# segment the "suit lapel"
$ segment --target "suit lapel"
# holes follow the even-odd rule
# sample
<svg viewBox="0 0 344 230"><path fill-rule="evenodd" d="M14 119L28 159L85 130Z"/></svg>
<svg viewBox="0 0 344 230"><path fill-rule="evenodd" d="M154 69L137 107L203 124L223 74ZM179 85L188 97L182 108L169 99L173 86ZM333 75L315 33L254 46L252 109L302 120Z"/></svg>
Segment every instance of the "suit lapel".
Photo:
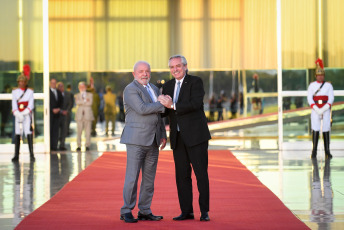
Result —
<svg viewBox="0 0 344 230"><path fill-rule="evenodd" d="M182 98L184 91L185 93L186 87L190 77L188 76L190 75L186 75L184 79L179 93L178 100L178 102L180 98Z"/></svg>
<svg viewBox="0 0 344 230"><path fill-rule="evenodd" d="M150 102L153 102L146 88L138 82L135 80L134 81L135 85L141 90L146 97L147 98L148 98Z"/></svg>

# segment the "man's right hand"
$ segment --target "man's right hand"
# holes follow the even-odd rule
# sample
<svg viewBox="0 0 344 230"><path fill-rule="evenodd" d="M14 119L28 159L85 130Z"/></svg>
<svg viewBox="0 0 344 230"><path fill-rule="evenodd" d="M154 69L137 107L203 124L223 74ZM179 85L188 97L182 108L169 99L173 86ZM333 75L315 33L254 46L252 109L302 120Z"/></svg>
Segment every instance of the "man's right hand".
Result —
<svg viewBox="0 0 344 230"><path fill-rule="evenodd" d="M16 119L18 119L19 122L23 122L24 118L23 114L17 110L14 112L14 117L15 115Z"/></svg>
<svg viewBox="0 0 344 230"><path fill-rule="evenodd" d="M55 114L59 113L60 109L61 108L54 108L53 111L54 115Z"/></svg>

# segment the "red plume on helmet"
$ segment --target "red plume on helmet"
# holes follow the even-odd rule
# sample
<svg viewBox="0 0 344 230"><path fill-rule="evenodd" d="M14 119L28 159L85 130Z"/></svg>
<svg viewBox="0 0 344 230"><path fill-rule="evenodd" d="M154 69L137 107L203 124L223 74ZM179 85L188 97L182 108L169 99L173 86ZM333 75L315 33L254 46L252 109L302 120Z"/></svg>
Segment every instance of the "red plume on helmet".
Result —
<svg viewBox="0 0 344 230"><path fill-rule="evenodd" d="M315 62L315 64L319 64L319 65L323 70L324 67L322 59L318 58Z"/></svg>
<svg viewBox="0 0 344 230"><path fill-rule="evenodd" d="M26 63L23 67L23 74L29 81L30 77L30 66L27 64Z"/></svg>
<svg viewBox="0 0 344 230"><path fill-rule="evenodd" d="M316 66L315 75L323 75L325 74L324 67L322 59L318 58L315 62Z"/></svg>

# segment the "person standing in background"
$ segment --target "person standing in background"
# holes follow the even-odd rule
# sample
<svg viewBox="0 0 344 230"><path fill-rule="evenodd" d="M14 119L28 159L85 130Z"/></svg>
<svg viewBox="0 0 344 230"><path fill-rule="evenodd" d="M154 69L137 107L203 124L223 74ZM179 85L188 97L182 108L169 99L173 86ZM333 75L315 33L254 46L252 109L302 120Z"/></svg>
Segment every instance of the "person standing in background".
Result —
<svg viewBox="0 0 344 230"><path fill-rule="evenodd" d="M0 100L0 104L1 120L1 137L6 137L5 126L6 128L7 122L8 122L10 117L12 117L11 114L11 101L9 100ZM10 85L6 84L4 89L2 93L11 93L11 89Z"/></svg>
<svg viewBox="0 0 344 230"><path fill-rule="evenodd" d="M32 122L32 112L34 108L34 94L33 90L27 87L27 79L25 75L21 75L17 77L18 87L12 91L12 111L15 118L15 136L14 140L15 144L15 153L12 159L13 162L18 162L19 158L20 144L20 135L27 137L30 155L30 160L35 161L33 150L33 145Z"/></svg>
<svg viewBox="0 0 344 230"><path fill-rule="evenodd" d="M218 112L218 116L217 121L223 120L223 103L228 99L226 99L224 90L221 90L220 95L217 101L216 106Z"/></svg>
<svg viewBox="0 0 344 230"><path fill-rule="evenodd" d="M263 99L260 97L253 97L251 100L251 115L255 115L262 114L263 112ZM252 87L249 92L250 93L261 93L264 91L260 88L259 87L259 76L256 72L254 75L253 73L253 78Z"/></svg>
<svg viewBox="0 0 344 230"><path fill-rule="evenodd" d="M93 97L92 93L86 92L86 84L85 82L81 82L78 84L79 92L75 97L75 100L77 107L75 118L75 119L77 123L77 147L76 151L81 151L81 137L83 129L85 131L86 141L86 151L90 150L91 140L91 128L92 122L94 118L92 110Z"/></svg>
<svg viewBox="0 0 344 230"><path fill-rule="evenodd" d="M59 126L60 112L63 102L63 100L61 92L56 89L56 83L57 85L56 79L52 78L50 81L50 150L52 151L56 151L58 150L57 145L58 145L59 131Z"/></svg>
<svg viewBox="0 0 344 230"><path fill-rule="evenodd" d="M325 77L325 72L322 60L319 57L316 61L316 69L315 73L316 77L316 81L311 83L308 88L308 94L307 98L308 102L312 109L311 114L311 119L312 137L313 147L312 151L311 158L317 158L317 149L319 134L321 127L321 120L322 122L322 128L324 143L325 154L326 158L332 158L329 147L330 143L331 119L331 107L334 101L334 96L333 87L331 83L324 81Z"/></svg>
<svg viewBox="0 0 344 230"><path fill-rule="evenodd" d="M65 139L68 134L68 121L69 113L71 110L73 106L73 101L71 100L71 96L70 92L64 90L64 85L61 81L57 83L57 88L61 93L63 100L63 101L60 112L59 129L59 150L60 150L64 151L68 149L65 146Z"/></svg>
<svg viewBox="0 0 344 230"><path fill-rule="evenodd" d="M116 112L116 95L111 92L111 88L112 87L108 86L106 88L106 94L103 96L104 100L104 113L106 125L106 130L105 132L107 136L109 130L108 128L109 124L110 120L112 124L112 128L111 135L114 136L115 134L115 130Z"/></svg>
<svg viewBox="0 0 344 230"><path fill-rule="evenodd" d="M72 101L72 106L68 112L67 119L67 135L68 137L71 133L70 129L70 125L72 118L72 109L74 106L74 95L71 88L71 84L68 84L67 86L67 90L65 91L69 92L70 96L70 100Z"/></svg>
<svg viewBox="0 0 344 230"><path fill-rule="evenodd" d="M119 120L120 122L124 122L125 120L125 115L123 101L123 93L121 92L120 91L117 98L117 102L119 107Z"/></svg>
<svg viewBox="0 0 344 230"><path fill-rule="evenodd" d="M97 135L96 130L96 125L98 121L98 117L100 104L100 98L94 87L93 80L93 79L91 76L90 83L90 84L87 89L87 92L92 93L93 97L92 107L93 117L94 115L94 120L92 121L91 134L93 137Z"/></svg>

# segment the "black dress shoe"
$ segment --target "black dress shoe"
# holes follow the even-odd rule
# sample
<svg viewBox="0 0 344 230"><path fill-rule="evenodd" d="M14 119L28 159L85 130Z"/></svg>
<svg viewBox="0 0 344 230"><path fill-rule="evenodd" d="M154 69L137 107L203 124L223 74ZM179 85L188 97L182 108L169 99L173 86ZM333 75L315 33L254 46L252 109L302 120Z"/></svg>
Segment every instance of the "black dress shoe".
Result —
<svg viewBox="0 0 344 230"><path fill-rule="evenodd" d="M181 220L194 219L194 214L192 213L183 213L177 217L174 217L173 220L179 221Z"/></svg>
<svg viewBox="0 0 344 230"><path fill-rule="evenodd" d="M131 212L129 213L121 214L120 219L121 220L123 220L127 223L134 223L138 222L138 219L135 219Z"/></svg>
<svg viewBox="0 0 344 230"><path fill-rule="evenodd" d="M15 157L13 157L11 161L14 162L18 162L19 161L19 157L17 156Z"/></svg>
<svg viewBox="0 0 344 230"><path fill-rule="evenodd" d="M138 214L138 220L145 220L156 221L160 221L162 218L163 220L163 216L156 216L151 213L147 215L141 214L139 211Z"/></svg>
<svg viewBox="0 0 344 230"><path fill-rule="evenodd" d="M77 151L81 151L81 148L79 147L75 150Z"/></svg>
<svg viewBox="0 0 344 230"><path fill-rule="evenodd" d="M208 213L209 212L202 212L201 214L200 221L210 221L210 219Z"/></svg>
<svg viewBox="0 0 344 230"><path fill-rule="evenodd" d="M62 147L58 148L62 151L66 151L68 149L64 147Z"/></svg>

